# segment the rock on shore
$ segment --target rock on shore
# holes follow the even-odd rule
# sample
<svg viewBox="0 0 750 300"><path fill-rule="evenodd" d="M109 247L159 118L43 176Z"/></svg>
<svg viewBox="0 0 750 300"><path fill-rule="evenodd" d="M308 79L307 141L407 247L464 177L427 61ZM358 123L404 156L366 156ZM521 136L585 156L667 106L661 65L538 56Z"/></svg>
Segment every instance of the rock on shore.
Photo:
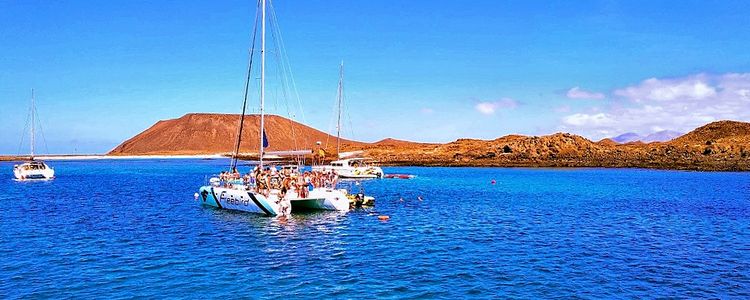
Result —
<svg viewBox="0 0 750 300"><path fill-rule="evenodd" d="M372 143L343 140L342 151L362 150L367 156L389 165L466 166L580 167L631 167L698 170L750 170L750 123L731 121L720 121L705 125L668 142L635 142L620 144L610 139L594 142L578 135L563 133L541 136L509 135L492 140L460 139L446 144L418 143L393 139L387 139ZM224 114L188 114L180 118L158 122L150 128L123 143L111 151L108 155L206 154L229 153L233 150L239 116ZM335 148L335 137L310 127L279 116L269 116L266 120L266 131L270 144L269 150L314 149L317 140L331 153ZM257 153L259 136L257 115L248 115L246 119L241 152Z"/></svg>

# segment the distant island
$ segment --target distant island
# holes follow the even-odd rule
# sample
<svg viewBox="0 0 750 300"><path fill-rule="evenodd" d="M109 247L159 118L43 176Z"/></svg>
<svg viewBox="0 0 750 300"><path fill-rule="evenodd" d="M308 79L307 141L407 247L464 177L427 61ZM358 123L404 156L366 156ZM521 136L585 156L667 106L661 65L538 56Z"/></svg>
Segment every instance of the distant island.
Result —
<svg viewBox="0 0 750 300"><path fill-rule="evenodd" d="M543 136L508 135L493 140L461 139L445 144L412 142L393 139L387 139L373 143L346 140L342 140L342 151L363 151L363 155L375 159L385 165L439 166L555 167L588 167L643 168L718 171L750 171L750 123L731 121L718 121L703 126L666 142L641 142L619 143L609 139L594 142L583 137L568 133L559 133ZM124 142L107 154L113 156L152 155L187 155L230 154L234 146L239 115L191 113L177 119L160 121L143 132ZM313 149L318 140L329 153L335 152L335 137L313 128L286 118L272 115L266 118L266 132L270 145L267 151L301 149ZM247 115L245 121L247 127L243 132L241 152L248 157L257 156L259 143L258 115Z"/></svg>
<svg viewBox="0 0 750 300"><path fill-rule="evenodd" d="M683 135L683 133L669 130L663 130L643 136L636 133L630 132L619 135L610 139L618 143L641 142L647 143L654 142L664 142L669 141Z"/></svg>

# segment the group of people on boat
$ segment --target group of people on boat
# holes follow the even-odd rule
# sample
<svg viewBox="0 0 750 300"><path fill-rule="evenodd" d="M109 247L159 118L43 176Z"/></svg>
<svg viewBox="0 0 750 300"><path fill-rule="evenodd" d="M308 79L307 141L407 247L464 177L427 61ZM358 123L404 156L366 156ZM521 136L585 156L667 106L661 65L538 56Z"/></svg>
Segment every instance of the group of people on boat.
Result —
<svg viewBox="0 0 750 300"><path fill-rule="evenodd" d="M306 198L311 190L318 188L336 188L339 178L335 170L319 171L306 171L302 173L296 171L288 168L277 170L275 166L269 166L262 168L256 167L249 173L242 175L235 169L231 171L224 171L219 174L220 186L231 187L238 185L242 185L247 189L268 196L272 190L279 190L279 198L284 198L288 192L294 190L299 198Z"/></svg>
<svg viewBox="0 0 750 300"><path fill-rule="evenodd" d="M19 169L27 171L30 170L43 170L47 168L46 165L40 162L37 162L33 161L28 163L27 163L17 166Z"/></svg>

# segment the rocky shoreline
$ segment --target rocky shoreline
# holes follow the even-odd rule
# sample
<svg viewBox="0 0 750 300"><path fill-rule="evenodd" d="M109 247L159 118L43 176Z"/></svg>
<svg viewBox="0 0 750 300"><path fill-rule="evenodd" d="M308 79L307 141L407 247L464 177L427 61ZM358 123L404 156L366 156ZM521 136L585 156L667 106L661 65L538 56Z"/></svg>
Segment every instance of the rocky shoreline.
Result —
<svg viewBox="0 0 750 300"><path fill-rule="evenodd" d="M460 166L495 167L593 167L616 168L640 168L709 171L750 171L750 124L737 122L724 121L707 125L670 142L616 144L608 140L593 142L577 135L562 133L541 137L509 136L489 141L465 139L446 144L407 148L399 147L381 147L366 150L366 155L388 165ZM730 131L720 135L719 131Z"/></svg>
<svg viewBox="0 0 750 300"><path fill-rule="evenodd" d="M362 155L379 161L382 165L401 166L524 167L572 168L577 167L638 168L713 171L750 171L750 123L731 121L718 121L703 126L668 142L656 142L645 144L640 142L620 144L608 139L595 142L574 134L559 133L543 136L508 135L493 140L461 139L445 144L412 142L393 139L387 139L373 143L342 140L342 151L362 151ZM234 144L231 137L235 135L238 115L204 114L188 114L180 118L160 121L145 131L124 142L108 154L117 156L173 154L190 155L201 155L232 152ZM279 116L271 116L266 131L271 146L266 151L297 149L316 149L316 141L323 141L321 146L329 153L335 152L335 137L310 127ZM255 158L250 154L246 159L257 159L259 132L252 126L243 135L241 152L255 153ZM257 115L246 116L246 124L257 124Z"/></svg>
<svg viewBox="0 0 750 300"><path fill-rule="evenodd" d="M430 160L378 160L382 166L414 166L437 167L482 167L537 168L632 168L653 169L674 170L697 171L750 171L750 161L722 161L716 162L708 161L687 161L667 162L658 160L650 161L588 161L577 159L539 161L541 160L506 160L484 161L443 161L432 159Z"/></svg>

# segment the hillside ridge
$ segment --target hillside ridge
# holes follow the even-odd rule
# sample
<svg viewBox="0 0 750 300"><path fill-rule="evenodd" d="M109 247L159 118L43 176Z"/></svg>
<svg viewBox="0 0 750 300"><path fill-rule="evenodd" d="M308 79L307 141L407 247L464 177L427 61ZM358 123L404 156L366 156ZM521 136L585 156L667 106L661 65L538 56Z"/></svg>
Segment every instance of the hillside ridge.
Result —
<svg viewBox="0 0 750 300"><path fill-rule="evenodd" d="M581 167L629 167L704 170L750 170L750 123L734 121L720 121L707 124L670 141L645 143L638 141L621 144L611 139L605 139L595 142L578 135L560 132L542 136L507 135L491 140L463 138L447 143L420 143L388 138L372 143L341 139L341 151L363 150L365 155L390 165L469 166ZM183 155L231 153L235 144L239 115L230 114L189 113L179 118L159 121L144 131L114 148L108 155ZM318 140L330 154L336 149L336 137L329 134L281 116L269 115L266 119L266 133L270 145L266 151L285 150L316 149ZM259 115L246 115L240 152L257 155L259 146Z"/></svg>

